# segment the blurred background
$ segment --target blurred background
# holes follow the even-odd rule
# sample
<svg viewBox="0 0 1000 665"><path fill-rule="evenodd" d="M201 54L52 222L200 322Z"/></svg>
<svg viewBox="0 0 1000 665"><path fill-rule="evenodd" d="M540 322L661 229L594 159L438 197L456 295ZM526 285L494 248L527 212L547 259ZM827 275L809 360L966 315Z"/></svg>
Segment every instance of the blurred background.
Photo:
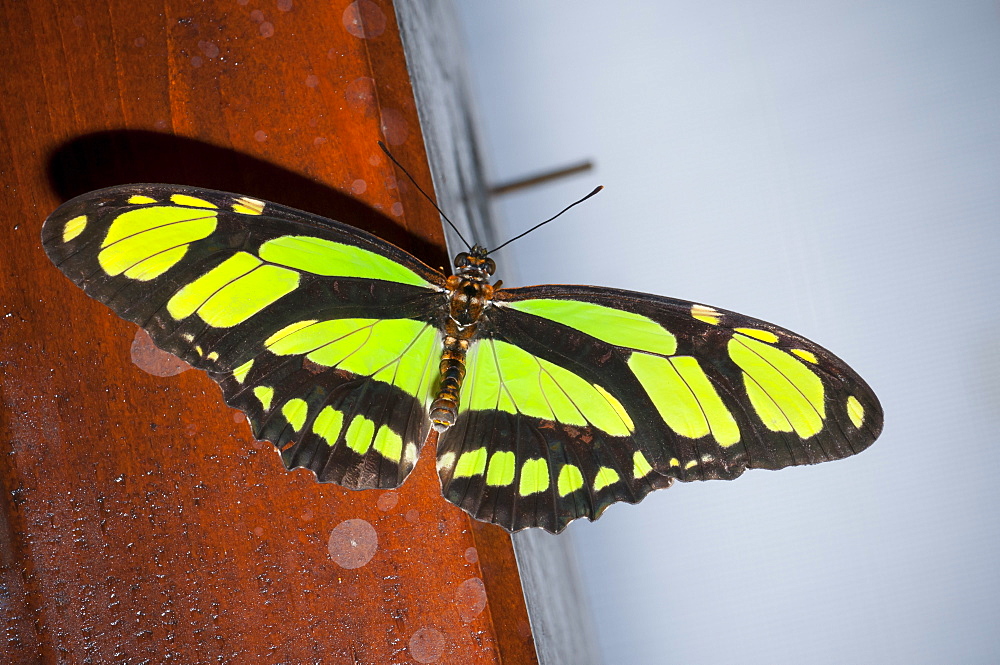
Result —
<svg viewBox="0 0 1000 665"><path fill-rule="evenodd" d="M1000 519L1000 378L1000 267L1000 6L995 2L859 1L552 2L459 3L490 172L496 182L589 157L594 172L496 200L499 238L511 237L603 183L605 192L500 253L498 276L511 286L552 282L597 284L656 293L734 310L790 328L833 350L864 376L881 398L887 421L881 440L858 457L813 467L749 472L736 481L687 484L651 495L639 506L615 505L595 524L577 522L568 529L593 614L599 648L606 664L829 663L1000 663Z"/></svg>

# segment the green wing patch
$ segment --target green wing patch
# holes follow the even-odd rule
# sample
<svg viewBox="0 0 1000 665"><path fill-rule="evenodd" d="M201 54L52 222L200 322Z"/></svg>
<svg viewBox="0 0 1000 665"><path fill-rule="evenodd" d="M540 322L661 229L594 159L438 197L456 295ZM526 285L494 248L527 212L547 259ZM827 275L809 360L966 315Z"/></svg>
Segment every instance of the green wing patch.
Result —
<svg viewBox="0 0 1000 665"><path fill-rule="evenodd" d="M589 383L573 373L556 364L533 355L514 345L498 340L486 339L474 346L467 362L467 375L465 395L460 411L497 409L511 413L518 413L577 426L592 424L615 436L624 436L631 432L634 426L627 413L616 399L596 384Z"/></svg>

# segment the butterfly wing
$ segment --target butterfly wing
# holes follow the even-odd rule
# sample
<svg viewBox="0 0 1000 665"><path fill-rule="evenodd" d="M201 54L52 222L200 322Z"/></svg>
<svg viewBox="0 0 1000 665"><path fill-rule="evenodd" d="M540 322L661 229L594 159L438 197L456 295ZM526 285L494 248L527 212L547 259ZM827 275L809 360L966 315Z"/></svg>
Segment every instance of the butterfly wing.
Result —
<svg viewBox="0 0 1000 665"><path fill-rule="evenodd" d="M126 185L89 193L65 203L45 221L41 237L48 256L76 284L124 318L145 327L157 345L207 373L221 385L227 403L246 412L255 436L279 446L285 466L311 468L321 481L332 481L351 488L396 487L405 479L416 460L428 430L426 411L440 356L439 312L446 299L443 276L394 246L360 230L312 214L234 194L170 185Z"/></svg>
<svg viewBox="0 0 1000 665"><path fill-rule="evenodd" d="M748 468L778 468L842 458L866 449L882 431L882 410L872 390L853 370L827 350L786 329L736 313L679 300L607 288L553 285L502 290L481 325L480 340L469 352L462 404L456 425L443 435L438 447L439 473L446 497L478 518L515 530L536 525L556 533L579 516L595 520L608 505L618 501L634 503L674 480L734 479Z"/></svg>

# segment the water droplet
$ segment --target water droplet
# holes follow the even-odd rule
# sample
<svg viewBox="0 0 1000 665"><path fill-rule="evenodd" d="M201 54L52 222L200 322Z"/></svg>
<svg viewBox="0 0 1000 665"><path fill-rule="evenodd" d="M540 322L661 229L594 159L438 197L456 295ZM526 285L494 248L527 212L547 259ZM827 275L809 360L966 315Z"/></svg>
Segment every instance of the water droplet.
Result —
<svg viewBox="0 0 1000 665"><path fill-rule="evenodd" d="M376 504L380 511L387 512L395 507L398 502L398 494L392 491L388 491L381 494L378 498Z"/></svg>
<svg viewBox="0 0 1000 665"><path fill-rule="evenodd" d="M438 630L433 628L425 627L415 632L411 637L408 643L408 647L410 654L417 662L424 663L433 663L437 661L443 653L444 647L444 635Z"/></svg>
<svg viewBox="0 0 1000 665"><path fill-rule="evenodd" d="M343 24L348 33L359 38L372 38L377 37L385 31L387 20L385 15L379 6L371 0L356 0L345 9L343 16Z"/></svg>
<svg viewBox="0 0 1000 665"><path fill-rule="evenodd" d="M467 623L473 620L484 610L487 603L487 596L483 581L479 578L471 578L460 584L456 596L456 600L458 612L462 621Z"/></svg>
<svg viewBox="0 0 1000 665"><path fill-rule="evenodd" d="M377 533L370 523L361 519L351 519L340 523L331 532L328 542L328 550L332 559L343 568L352 569L366 565L373 557L378 547Z"/></svg>

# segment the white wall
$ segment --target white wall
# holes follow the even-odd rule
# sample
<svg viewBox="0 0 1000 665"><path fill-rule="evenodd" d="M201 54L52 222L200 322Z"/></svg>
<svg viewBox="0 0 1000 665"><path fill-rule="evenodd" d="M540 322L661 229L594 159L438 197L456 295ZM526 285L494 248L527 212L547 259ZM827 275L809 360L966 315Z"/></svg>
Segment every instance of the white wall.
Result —
<svg viewBox="0 0 1000 665"><path fill-rule="evenodd" d="M860 372L880 395L886 414L886 432L871 449L854 458L815 467L749 472L737 481L678 485L635 506L614 506L596 523L571 526L606 663L1000 663L1000 573L998 569L1000 433L1000 306L1000 8L992 2L852 1L663 3L546 2L460 3L493 173L499 180L589 156L598 163L594 174L504 199L497 207L510 237L602 183L608 190L561 220L502 251L499 275L508 285L551 282L593 283L658 293L733 309L791 328L833 350Z"/></svg>

